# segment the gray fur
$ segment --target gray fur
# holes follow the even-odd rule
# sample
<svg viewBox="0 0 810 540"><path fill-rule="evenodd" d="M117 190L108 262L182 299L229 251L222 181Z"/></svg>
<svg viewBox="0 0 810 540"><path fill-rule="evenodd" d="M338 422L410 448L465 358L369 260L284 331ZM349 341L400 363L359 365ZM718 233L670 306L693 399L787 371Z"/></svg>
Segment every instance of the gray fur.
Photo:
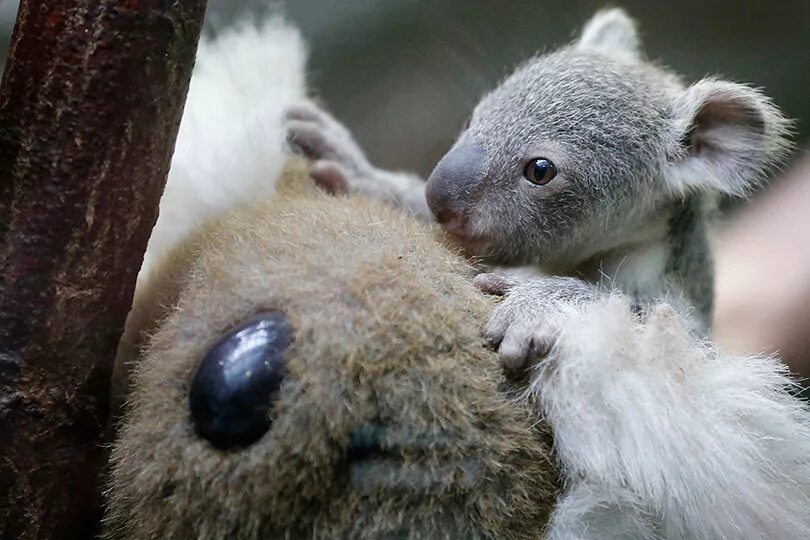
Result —
<svg viewBox="0 0 810 540"><path fill-rule="evenodd" d="M619 288L644 305L663 299L695 309L697 328L706 333L711 315L713 289L711 256L706 236L707 222L718 194L743 195L766 178L769 169L784 157L789 123L761 92L744 85L708 78L687 87L677 74L643 59L634 22L620 9L599 12L587 25L580 40L557 51L530 58L476 106L468 126L428 180L427 199L433 213L466 251L491 263L505 266L534 265L548 274L576 277L606 289ZM391 192L392 173L371 168L361 177L346 176L346 185L377 197ZM558 169L557 177L543 187L531 183L522 176L527 163L540 156L551 160ZM419 191L419 196L397 194L396 201L421 201L422 186L403 180L400 185ZM448 224L440 216L450 205L454 219ZM348 143L333 138L329 144L339 146Z"/></svg>
<svg viewBox="0 0 810 540"><path fill-rule="evenodd" d="M708 242L706 213L712 210L707 210L701 197L692 193L676 206L669 221L669 232L667 240L669 251L669 256L666 262L665 275L670 287L682 291L689 303L705 318L713 311L713 263ZM693 279L697 275L701 279Z"/></svg>
<svg viewBox="0 0 810 540"><path fill-rule="evenodd" d="M427 219L430 215L424 196L424 181L417 176L409 173L387 171L373 166L345 127L328 113L312 103L303 103L289 109L285 117L287 140L291 147L313 161L313 180L330 192L351 190L365 193L383 201L387 201Z"/></svg>
<svg viewBox="0 0 810 540"><path fill-rule="evenodd" d="M619 9L607 9L596 14L583 29L582 34L578 42L578 46L595 50L616 57L630 59L639 59L641 45L635 23L625 12Z"/></svg>

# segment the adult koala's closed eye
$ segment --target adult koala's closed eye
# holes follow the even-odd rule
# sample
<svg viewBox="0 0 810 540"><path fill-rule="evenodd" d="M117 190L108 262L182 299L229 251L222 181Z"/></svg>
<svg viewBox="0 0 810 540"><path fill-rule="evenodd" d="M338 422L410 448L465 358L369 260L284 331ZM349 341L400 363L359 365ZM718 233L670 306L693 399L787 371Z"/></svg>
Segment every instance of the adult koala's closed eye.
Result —
<svg viewBox="0 0 810 540"><path fill-rule="evenodd" d="M764 180L769 168L785 154L787 123L765 95L747 86L711 78L686 86L676 74L643 59L634 22L620 9L597 13L574 44L530 59L477 105L465 130L428 179L425 196L431 212L450 237L472 254L500 266L531 265L547 274L573 276L588 283L617 288L632 296L640 309L664 298L692 311L698 332L707 332L713 299L712 264L705 231L717 194L742 195ZM334 121L325 116L316 122L289 124L290 140L319 160L318 167L332 172L331 179L343 172L348 187L394 200L419 212L421 206L410 204L425 187L409 176L377 170L356 153L342 153L348 134L329 127ZM526 330L502 351L509 362L520 364L533 347L531 329L511 310ZM357 175L347 161L364 163ZM490 327L510 327L495 320ZM588 288L575 286L569 295Z"/></svg>

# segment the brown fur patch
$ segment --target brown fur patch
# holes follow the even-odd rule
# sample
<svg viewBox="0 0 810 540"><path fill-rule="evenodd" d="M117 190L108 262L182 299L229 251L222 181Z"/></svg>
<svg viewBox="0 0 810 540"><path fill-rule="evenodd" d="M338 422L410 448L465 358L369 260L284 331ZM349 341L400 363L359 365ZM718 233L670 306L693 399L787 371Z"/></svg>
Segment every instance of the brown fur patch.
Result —
<svg viewBox="0 0 810 540"><path fill-rule="evenodd" d="M178 538L537 538L541 533L560 487L547 433L526 405L512 399L494 353L485 347L479 331L491 308L490 301L472 287L472 267L436 242L430 229L396 210L356 197L330 197L311 188L304 171L288 171L276 197L211 224L168 257L152 284L142 287L127 332L131 350L137 350L144 329L151 336L135 368L132 393L113 453L105 537L135 540ZM274 425L260 440L242 451L219 451L197 436L191 424L188 403L189 383L204 352L219 336L256 312L281 309L294 329L295 341L286 354L287 374L272 412ZM380 427L386 457L358 462L347 459L349 432L363 425Z"/></svg>

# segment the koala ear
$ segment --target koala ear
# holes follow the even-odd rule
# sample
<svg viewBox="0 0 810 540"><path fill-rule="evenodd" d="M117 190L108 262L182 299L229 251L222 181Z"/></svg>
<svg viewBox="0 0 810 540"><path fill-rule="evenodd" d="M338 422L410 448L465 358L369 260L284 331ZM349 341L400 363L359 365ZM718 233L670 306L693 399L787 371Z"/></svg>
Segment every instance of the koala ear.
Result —
<svg viewBox="0 0 810 540"><path fill-rule="evenodd" d="M597 12L585 26L576 48L595 50L611 56L627 59L637 59L640 55L640 42L635 21L628 16L626 12L618 8L614 8Z"/></svg>
<svg viewBox="0 0 810 540"><path fill-rule="evenodd" d="M712 79L705 79L689 87L676 98L672 108L680 150L669 171L669 180L677 191L692 189L709 189L737 196L744 196L753 188L765 181L770 168L783 160L790 148L788 140L791 124L768 98L759 91L745 85Z"/></svg>

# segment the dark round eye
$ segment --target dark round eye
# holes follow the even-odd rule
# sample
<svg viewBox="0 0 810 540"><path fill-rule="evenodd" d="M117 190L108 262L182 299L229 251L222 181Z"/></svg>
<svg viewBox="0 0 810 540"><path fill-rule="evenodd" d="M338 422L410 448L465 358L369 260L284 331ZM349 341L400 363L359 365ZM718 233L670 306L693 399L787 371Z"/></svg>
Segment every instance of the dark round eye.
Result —
<svg viewBox="0 0 810 540"><path fill-rule="evenodd" d="M197 433L216 447L222 449L245 447L256 441L271 428L272 421L269 415L269 410L276 397L284 377L285 368L283 355L292 341L292 333L283 312L273 311L254 316L224 336L209 349L202 359L192 382L189 398L191 414Z"/></svg>
<svg viewBox="0 0 810 540"><path fill-rule="evenodd" d="M544 185L551 181L557 174L557 168L551 161L545 158L535 158L528 163L524 170L524 175L527 180L536 185Z"/></svg>

